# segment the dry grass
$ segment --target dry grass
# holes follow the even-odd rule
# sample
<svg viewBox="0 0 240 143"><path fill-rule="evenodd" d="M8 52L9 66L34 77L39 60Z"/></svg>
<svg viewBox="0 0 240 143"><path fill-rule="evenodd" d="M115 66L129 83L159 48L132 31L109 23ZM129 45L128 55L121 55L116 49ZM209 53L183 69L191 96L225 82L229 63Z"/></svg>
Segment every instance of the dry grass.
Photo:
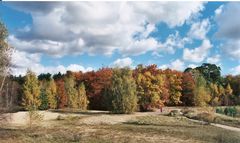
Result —
<svg viewBox="0 0 240 143"><path fill-rule="evenodd" d="M122 143L126 142L135 143L147 142L154 143L152 142L171 143L171 142L178 143L212 142L215 143L235 143L240 142L240 136L239 132L231 131L207 125L192 122L187 118L183 116L177 116L171 117L162 115L158 115L154 113L145 113L141 114L137 113L132 115L113 115L105 113L95 113L87 112L83 113L77 112L74 114L67 114L63 116L60 115L53 120L44 121L33 128L28 128L25 126L4 126L0 127L0 143L23 143L27 142L34 143L36 142L41 143L60 143L65 142L98 143ZM199 110L194 108L182 110L184 114L192 117L196 117L200 120L213 121L218 121L218 118L213 114L212 109L203 109ZM227 117L223 122L232 122L231 117ZM85 121L94 122L94 124L89 124ZM68 111L60 111L64 112L68 113ZM107 121L112 119L113 121ZM111 124L113 122L117 124Z"/></svg>
<svg viewBox="0 0 240 143"><path fill-rule="evenodd" d="M240 118L236 118L220 114L216 113L215 114L215 109L212 107L207 107L203 108L186 108L182 110L184 116L189 118L192 119L203 121L210 123L216 123L231 126L240 128Z"/></svg>
<svg viewBox="0 0 240 143"><path fill-rule="evenodd" d="M202 125L198 123L190 122L187 118L183 117L171 117L160 115L153 115L149 116L137 117L136 118L128 122L120 124L97 124L99 125L78 124L83 120L90 117L85 117L67 116L59 120L55 120L47 121L41 125L48 124L50 125L44 127L40 125L33 128L17 127L13 127L7 126L0 128L0 139L1 143L23 143L27 142L34 143L49 143L75 142L88 143L123 143L127 142L134 143L136 142L141 143L149 142L151 143L155 142L168 143L174 142L175 143L188 143L209 142L213 142L219 143L224 142L233 143L240 142L240 135L238 132L234 132L207 125Z"/></svg>

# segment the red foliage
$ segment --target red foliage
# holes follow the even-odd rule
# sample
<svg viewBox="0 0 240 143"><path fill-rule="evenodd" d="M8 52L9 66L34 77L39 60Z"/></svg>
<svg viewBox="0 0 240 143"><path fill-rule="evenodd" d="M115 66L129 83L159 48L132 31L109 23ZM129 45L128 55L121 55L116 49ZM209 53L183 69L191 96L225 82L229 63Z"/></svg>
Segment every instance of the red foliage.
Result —
<svg viewBox="0 0 240 143"><path fill-rule="evenodd" d="M105 104L101 102L103 102L103 98L102 94L104 87L108 86L110 83L112 75L112 69L110 68L103 68L95 72L94 71L88 72L84 74L83 75L82 79L80 79L84 82L86 89L87 95L89 99L90 103L89 105L90 109L104 109L103 104Z"/></svg>
<svg viewBox="0 0 240 143"><path fill-rule="evenodd" d="M195 83L191 73L183 73L182 82L182 88L183 88L181 100L183 103L183 105L189 106L193 106L193 102L194 94Z"/></svg>
<svg viewBox="0 0 240 143"><path fill-rule="evenodd" d="M54 82L56 82L57 90L57 94L58 104L58 108L63 108L67 106L67 96L65 92L64 80L63 79L59 79Z"/></svg>

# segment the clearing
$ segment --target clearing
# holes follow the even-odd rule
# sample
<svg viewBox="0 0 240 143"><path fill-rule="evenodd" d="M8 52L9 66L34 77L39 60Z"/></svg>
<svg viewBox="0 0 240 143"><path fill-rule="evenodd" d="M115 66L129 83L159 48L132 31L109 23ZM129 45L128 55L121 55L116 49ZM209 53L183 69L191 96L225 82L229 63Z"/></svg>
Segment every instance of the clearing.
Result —
<svg viewBox="0 0 240 143"><path fill-rule="evenodd" d="M128 115L124 114L117 115L102 111L96 111L80 112L76 111L72 112L68 110L46 111L40 111L43 117L42 121L36 122L36 125L30 128L28 124L28 112L22 112L4 114L6 117L10 117L7 124L6 120L1 126L0 131L0 137L1 143L8 143L37 142L41 143L50 142L56 143L57 142L68 142L99 143L97 142L105 143L119 143L128 142L132 143L139 142L147 142L154 143L152 142L171 143L171 142L178 143L200 143L207 142L226 143L224 142L233 143L240 142L240 135L239 128L226 125L216 124L210 124L204 120L199 122L196 122L182 115L167 116L165 115L176 108L165 108L164 113L156 112L146 112L142 113L138 112L137 113Z"/></svg>

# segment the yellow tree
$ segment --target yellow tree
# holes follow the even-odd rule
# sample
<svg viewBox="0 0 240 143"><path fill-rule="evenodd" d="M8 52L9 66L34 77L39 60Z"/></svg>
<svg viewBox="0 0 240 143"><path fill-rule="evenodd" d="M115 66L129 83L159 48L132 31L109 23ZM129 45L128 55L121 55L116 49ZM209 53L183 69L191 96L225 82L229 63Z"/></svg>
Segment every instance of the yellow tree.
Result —
<svg viewBox="0 0 240 143"><path fill-rule="evenodd" d="M40 88L37 77L36 77L35 73L31 72L33 71L28 70L26 75L25 80L23 87L23 105L24 105L26 109L31 110L35 110L40 106L41 102L40 98L39 100L40 92Z"/></svg>
<svg viewBox="0 0 240 143"><path fill-rule="evenodd" d="M86 94L85 86L82 82L78 87L78 90L77 103L78 108L82 110L87 110L87 107L89 102Z"/></svg>
<svg viewBox="0 0 240 143"><path fill-rule="evenodd" d="M162 93L163 95L164 81L164 76L160 74L159 70L157 69L156 65L152 65L145 67L144 67L141 65L139 65L137 69L135 71L134 76L136 81L137 89L137 95L139 99L140 110L143 111L152 110L152 108L155 108L160 106L164 104L163 98Z"/></svg>
<svg viewBox="0 0 240 143"><path fill-rule="evenodd" d="M55 83L53 79L52 79L48 82L48 86L46 88L46 95L48 99L49 108L54 109L57 107L57 88Z"/></svg>
<svg viewBox="0 0 240 143"><path fill-rule="evenodd" d="M194 102L196 106L207 106L211 98L210 96L209 89L207 87L206 81L203 76L199 75L196 79L196 86L194 92Z"/></svg>
<svg viewBox="0 0 240 143"><path fill-rule="evenodd" d="M75 89L76 84L74 76L70 75L67 75L64 80L65 80L65 88L68 100L68 107L73 108L78 108L77 102L78 94L76 87Z"/></svg>
<svg viewBox="0 0 240 143"><path fill-rule="evenodd" d="M172 105L179 105L181 103L180 99L182 95L181 93L182 91L182 86L181 88L182 82L182 74L180 73L174 73L174 72L170 75L169 80L169 86L170 84L169 93L169 104Z"/></svg>
<svg viewBox="0 0 240 143"><path fill-rule="evenodd" d="M230 99L232 95L233 91L230 85L231 84L227 84L227 86L224 91L223 101L222 101L224 105L228 105L227 106L232 103L230 103L231 100Z"/></svg>

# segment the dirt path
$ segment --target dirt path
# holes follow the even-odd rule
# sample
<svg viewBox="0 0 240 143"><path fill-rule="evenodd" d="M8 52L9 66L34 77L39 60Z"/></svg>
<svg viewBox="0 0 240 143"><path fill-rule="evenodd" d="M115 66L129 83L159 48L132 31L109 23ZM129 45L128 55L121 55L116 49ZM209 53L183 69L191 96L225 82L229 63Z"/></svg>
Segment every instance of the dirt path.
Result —
<svg viewBox="0 0 240 143"><path fill-rule="evenodd" d="M207 124L221 128L228 130L235 131L236 131L240 132L240 128L230 126L219 124L214 123L210 123L203 121L196 120L187 118L189 120L193 122L201 123L206 124Z"/></svg>
<svg viewBox="0 0 240 143"><path fill-rule="evenodd" d="M220 124L211 123L210 125L211 125L222 128L227 130L236 131L240 132L240 128L234 127L229 126Z"/></svg>

